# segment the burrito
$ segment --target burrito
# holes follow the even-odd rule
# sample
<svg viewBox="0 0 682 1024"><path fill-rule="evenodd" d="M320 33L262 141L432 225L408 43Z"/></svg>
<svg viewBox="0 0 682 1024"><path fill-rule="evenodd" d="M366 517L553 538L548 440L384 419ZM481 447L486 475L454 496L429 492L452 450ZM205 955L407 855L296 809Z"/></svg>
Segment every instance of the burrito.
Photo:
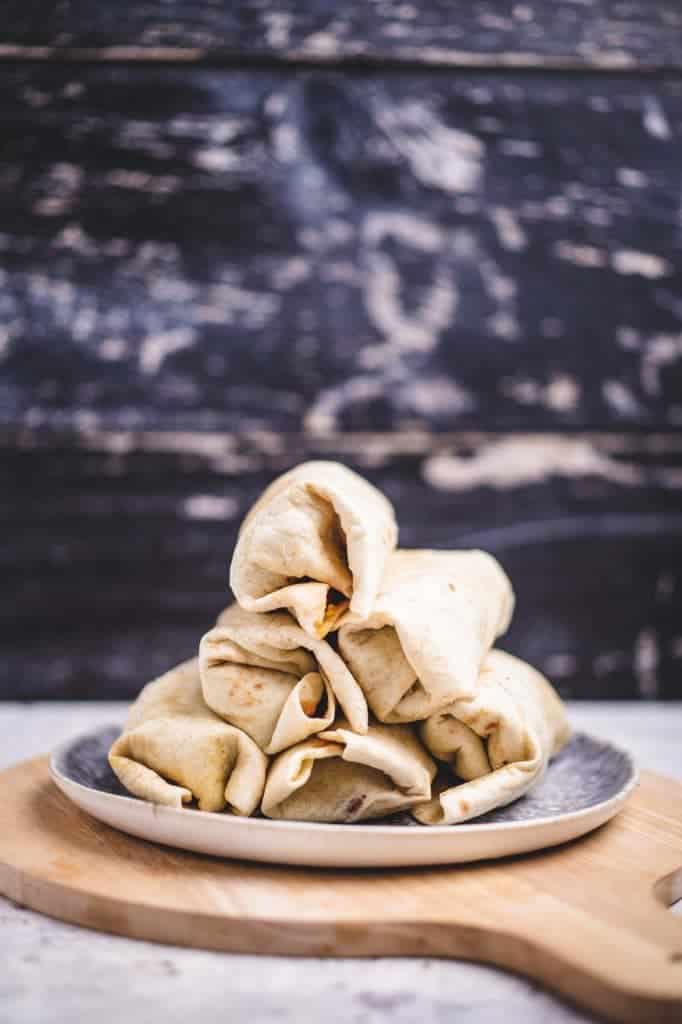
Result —
<svg viewBox="0 0 682 1024"><path fill-rule="evenodd" d="M334 728L302 742L278 755L271 763L261 806L262 813L271 818L332 823L348 823L385 816L421 803L430 796L435 764L422 747L412 728L404 725L392 726L371 724L365 736L356 735L342 721Z"/></svg>
<svg viewBox="0 0 682 1024"><path fill-rule="evenodd" d="M474 697L482 662L497 637L508 628L515 603L511 583L497 561L487 553L475 550L461 551L400 550L392 554L387 565L386 574L370 615L364 618L350 613L343 618L339 631L339 650L364 693L372 713L382 722L395 723L423 720L456 699Z"/></svg>
<svg viewBox="0 0 682 1024"><path fill-rule="evenodd" d="M199 650L199 669L205 702L219 717L243 730L268 754L277 753L331 726L335 715L337 699L353 729L360 734L367 731L368 711L364 695L341 658L326 640L310 637L287 612L279 611L262 614L248 612L234 604L221 613L216 626L201 639Z"/></svg>
<svg viewBox="0 0 682 1024"><path fill-rule="evenodd" d="M414 808L412 812L419 822L430 825L447 825L459 823L516 800L540 779L550 758L555 755L569 738L570 730L562 701L547 680L528 664L500 650L493 650L486 657L479 678L479 689L474 699L459 699L421 723L420 736L427 749L439 760L447 763L461 783L447 784L431 800Z"/></svg>
<svg viewBox="0 0 682 1024"><path fill-rule="evenodd" d="M253 740L239 729L225 722L206 707L202 699L197 660L193 659L178 666L145 686L130 709L124 731L109 750L109 762L112 769L126 789L136 796L154 803L179 808L195 799L202 811L221 811L227 807L235 814L249 816L256 810L262 796L268 759Z"/></svg>
<svg viewBox="0 0 682 1024"><path fill-rule="evenodd" d="M379 491L357 474L338 463L321 461L304 463L274 481L250 510L241 527L231 564L230 583L237 602L246 610L259 613L288 608L309 636L321 638L331 631L348 607L361 616L369 615L378 590L388 555L397 545L397 528L391 504Z"/></svg>

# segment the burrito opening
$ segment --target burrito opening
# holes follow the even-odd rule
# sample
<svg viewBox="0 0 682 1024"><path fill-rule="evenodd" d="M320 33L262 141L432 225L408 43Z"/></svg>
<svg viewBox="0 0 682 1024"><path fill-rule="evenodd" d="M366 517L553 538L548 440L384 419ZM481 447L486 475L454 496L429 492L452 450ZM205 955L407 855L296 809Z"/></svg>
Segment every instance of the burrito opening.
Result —
<svg viewBox="0 0 682 1024"><path fill-rule="evenodd" d="M340 560L344 565L348 566L347 540L338 514L331 501L317 492L315 486L308 484L307 490L310 497L322 511L325 520L321 526L321 537L324 543L328 545L337 552Z"/></svg>
<svg viewBox="0 0 682 1024"><path fill-rule="evenodd" d="M325 638L329 632L333 630L342 616L350 606L349 596L329 584L323 616L314 622L315 632L320 639ZM318 581L309 576L301 577L287 577L287 585L304 584Z"/></svg>
<svg viewBox="0 0 682 1024"><path fill-rule="evenodd" d="M331 587L328 592L327 600L324 614L321 620L315 622L315 629L320 639L324 638L330 631L334 629L338 622L349 606L350 602L345 596Z"/></svg>
<svg viewBox="0 0 682 1024"><path fill-rule="evenodd" d="M331 501L317 492L313 486L309 485L305 488L304 506L313 523L317 537L310 537L305 553L309 568L308 574L291 582L321 582L341 593L341 597L349 597L352 589L352 576L349 568L347 539L338 514Z"/></svg>
<svg viewBox="0 0 682 1024"><path fill-rule="evenodd" d="M313 719L326 717L329 707L329 703L326 686L323 686L321 694L318 699L313 692L305 693L301 696L300 705L302 710L306 716Z"/></svg>
<svg viewBox="0 0 682 1024"><path fill-rule="evenodd" d="M307 491L310 498L320 510L318 525L322 547L327 551L336 579L323 578L319 581L325 583L329 586L324 614L321 620L315 623L315 630L322 638L332 629L348 606L352 591L353 582L349 564L347 539L338 514L330 500L317 493L313 485L308 485Z"/></svg>

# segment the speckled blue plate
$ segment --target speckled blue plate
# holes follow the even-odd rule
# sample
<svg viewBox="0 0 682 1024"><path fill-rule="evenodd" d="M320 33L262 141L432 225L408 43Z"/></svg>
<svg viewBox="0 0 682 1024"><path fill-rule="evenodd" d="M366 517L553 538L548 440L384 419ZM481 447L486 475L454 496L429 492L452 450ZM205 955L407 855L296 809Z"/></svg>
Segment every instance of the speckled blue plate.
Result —
<svg viewBox="0 0 682 1024"><path fill-rule="evenodd" d="M50 759L50 774L59 788L82 809L109 825L136 836L175 847L213 855L287 864L336 867L405 866L465 862L523 853L566 842L599 827L616 814L637 784L637 771L630 755L606 742L578 732L550 765L542 780L529 793L513 803L461 825L432 827L420 826L406 813L373 824L331 825L249 818L153 805L129 795L111 771L107 761L107 751L120 730L112 727L87 734L56 748Z"/></svg>

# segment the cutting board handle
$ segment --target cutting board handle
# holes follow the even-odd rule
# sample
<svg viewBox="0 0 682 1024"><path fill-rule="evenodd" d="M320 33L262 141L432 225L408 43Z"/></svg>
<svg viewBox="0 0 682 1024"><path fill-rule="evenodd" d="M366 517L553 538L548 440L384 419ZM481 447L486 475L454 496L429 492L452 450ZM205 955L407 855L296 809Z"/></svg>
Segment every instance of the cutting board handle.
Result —
<svg viewBox="0 0 682 1024"><path fill-rule="evenodd" d="M515 859L513 889L505 881L505 863L498 866L493 886L496 893L496 914L501 934L494 950L487 944L484 958L541 980L569 998L619 1021L682 1023L682 915L673 914L669 906L682 897L682 785L646 774L635 797L618 818L586 837L551 851ZM455 917L460 925L463 917L459 909Z"/></svg>
<svg viewBox="0 0 682 1024"><path fill-rule="evenodd" d="M668 907L682 887L682 866L653 881L637 877L634 863L631 884L613 883L606 877L576 879L576 885L583 885L583 897L572 893L570 902L560 899L560 906L554 906L554 895L540 894L522 922L516 921L507 945L508 958L500 956L497 962L542 980L567 997L617 1020L659 1023L682 1021L682 916L673 915Z"/></svg>

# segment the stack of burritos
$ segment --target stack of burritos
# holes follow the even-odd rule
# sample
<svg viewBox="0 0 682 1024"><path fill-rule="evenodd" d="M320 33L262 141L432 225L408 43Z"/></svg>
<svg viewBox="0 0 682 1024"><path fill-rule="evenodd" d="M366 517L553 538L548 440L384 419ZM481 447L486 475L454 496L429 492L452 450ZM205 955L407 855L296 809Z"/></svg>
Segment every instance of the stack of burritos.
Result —
<svg viewBox="0 0 682 1024"><path fill-rule="evenodd" d="M229 581L235 599L200 641L196 657L146 685L130 709L126 726L108 754L111 767L128 791L153 803L277 819L339 823L377 819L406 810L423 825L455 825L518 799L536 783L570 734L563 703L539 671L495 646L510 624L515 602L511 582L495 558L480 550L410 550L398 548L398 531L392 504L373 485L340 463L319 461L304 463L274 481L245 516L232 558Z"/></svg>

